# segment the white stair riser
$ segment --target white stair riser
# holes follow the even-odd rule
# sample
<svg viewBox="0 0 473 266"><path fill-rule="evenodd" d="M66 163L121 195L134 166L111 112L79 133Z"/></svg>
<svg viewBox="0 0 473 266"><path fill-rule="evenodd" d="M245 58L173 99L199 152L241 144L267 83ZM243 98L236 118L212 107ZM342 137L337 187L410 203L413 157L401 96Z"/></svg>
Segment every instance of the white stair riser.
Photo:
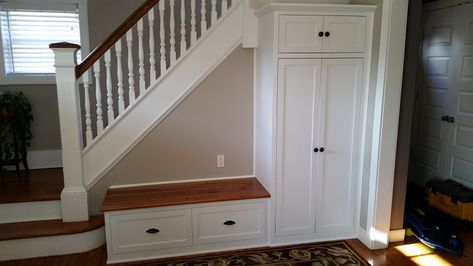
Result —
<svg viewBox="0 0 473 266"><path fill-rule="evenodd" d="M4 261L11 260L31 258L69 254L85 252L102 246L105 242L104 226L95 230L77 234L64 235L12 240L0 241L0 261Z"/></svg>
<svg viewBox="0 0 473 266"><path fill-rule="evenodd" d="M51 201L24 202L20 203L12 203L0 204L0 224L4 223L8 223L30 221L49 220L58 219L62 219L61 204L59 200L55 200Z"/></svg>

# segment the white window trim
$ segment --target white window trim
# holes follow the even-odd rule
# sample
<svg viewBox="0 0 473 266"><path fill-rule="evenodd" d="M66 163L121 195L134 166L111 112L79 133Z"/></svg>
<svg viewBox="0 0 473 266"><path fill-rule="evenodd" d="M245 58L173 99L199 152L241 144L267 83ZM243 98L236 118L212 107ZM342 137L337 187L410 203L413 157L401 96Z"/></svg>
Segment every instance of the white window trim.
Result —
<svg viewBox="0 0 473 266"><path fill-rule="evenodd" d="M13 4L16 6L35 9L46 9L49 7L53 7L62 4L77 4L79 11L79 19L82 57L85 58L90 52L89 44L88 21L88 17L87 0L35 0L33 4L31 0L0 0L1 3L5 3L8 5ZM55 84L56 82L54 74L46 76L6 76L5 71L3 53L0 53L0 85L12 85L35 84ZM0 33L0 51L3 51L3 41Z"/></svg>

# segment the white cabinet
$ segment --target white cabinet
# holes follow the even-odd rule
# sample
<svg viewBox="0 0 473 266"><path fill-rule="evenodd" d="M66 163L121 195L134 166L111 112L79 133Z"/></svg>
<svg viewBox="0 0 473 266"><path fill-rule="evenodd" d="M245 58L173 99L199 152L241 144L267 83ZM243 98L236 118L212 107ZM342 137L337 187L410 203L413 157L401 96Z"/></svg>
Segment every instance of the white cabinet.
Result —
<svg viewBox="0 0 473 266"><path fill-rule="evenodd" d="M366 28L367 20L365 16L324 16L302 15L281 15L279 19L279 53L295 53L328 52L364 52L365 48Z"/></svg>
<svg viewBox="0 0 473 266"><path fill-rule="evenodd" d="M357 146L355 141L358 135L359 109L363 72L363 59L351 58L353 59L279 59L277 102L278 115L276 181L276 235L279 236L314 233L318 230L347 231L354 229L354 201L355 191Z"/></svg>
<svg viewBox="0 0 473 266"><path fill-rule="evenodd" d="M105 211L105 219L107 243L108 263L114 263L192 254L214 252L251 246L260 246L267 245L266 222L266 199L252 199L248 200L241 200L183 205L114 211Z"/></svg>
<svg viewBox="0 0 473 266"><path fill-rule="evenodd" d="M362 162L359 155L363 153L363 133L366 123L370 54L374 6L347 5L285 4L273 4L259 11L259 41L256 55L255 110L255 173L272 195L271 222L271 243L283 244L334 239L356 238L359 223L357 219L361 198L361 176Z"/></svg>

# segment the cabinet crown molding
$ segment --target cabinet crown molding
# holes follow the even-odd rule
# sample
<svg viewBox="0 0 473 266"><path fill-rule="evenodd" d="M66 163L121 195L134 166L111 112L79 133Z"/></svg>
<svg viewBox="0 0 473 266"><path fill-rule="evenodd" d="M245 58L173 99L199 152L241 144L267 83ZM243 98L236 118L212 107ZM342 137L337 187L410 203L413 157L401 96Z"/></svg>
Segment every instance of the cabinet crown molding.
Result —
<svg viewBox="0 0 473 266"><path fill-rule="evenodd" d="M299 13L303 14L306 13L310 13L311 15L315 15L318 13L326 13L331 12L336 13L342 15L351 15L355 14L360 15L363 13L369 13L374 12L377 6L375 5L363 5L341 4L308 4L294 3L290 4L282 3L271 3L255 11L255 16L260 17L273 12L289 12L292 14Z"/></svg>

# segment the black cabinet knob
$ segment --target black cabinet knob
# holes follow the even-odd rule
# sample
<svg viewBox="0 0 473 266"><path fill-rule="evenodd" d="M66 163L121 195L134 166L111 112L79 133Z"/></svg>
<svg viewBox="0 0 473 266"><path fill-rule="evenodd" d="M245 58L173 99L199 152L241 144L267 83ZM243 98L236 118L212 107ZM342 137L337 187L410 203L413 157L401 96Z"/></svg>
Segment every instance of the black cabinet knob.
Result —
<svg viewBox="0 0 473 266"><path fill-rule="evenodd" d="M320 149L320 152L324 152L325 150L322 146Z"/></svg>
<svg viewBox="0 0 473 266"><path fill-rule="evenodd" d="M154 234L161 232L157 229L155 228L151 228L145 231L147 232L145 233Z"/></svg>
<svg viewBox="0 0 473 266"><path fill-rule="evenodd" d="M318 148L314 148L314 150L313 151L317 153L319 150Z"/></svg>
<svg viewBox="0 0 473 266"><path fill-rule="evenodd" d="M455 118L453 116L449 116L448 121L450 123L454 123L455 122Z"/></svg>
<svg viewBox="0 0 473 266"><path fill-rule="evenodd" d="M324 33L321 31L318 33L319 37L323 37Z"/></svg>
<svg viewBox="0 0 473 266"><path fill-rule="evenodd" d="M231 220L227 220L229 221L225 221L223 224L228 226L236 224L236 222Z"/></svg>
<svg viewBox="0 0 473 266"><path fill-rule="evenodd" d="M330 32L325 32L325 37L329 37L330 36Z"/></svg>
<svg viewBox="0 0 473 266"><path fill-rule="evenodd" d="M445 115L441 117L441 120L444 121L448 121L449 120L449 116L447 115Z"/></svg>

